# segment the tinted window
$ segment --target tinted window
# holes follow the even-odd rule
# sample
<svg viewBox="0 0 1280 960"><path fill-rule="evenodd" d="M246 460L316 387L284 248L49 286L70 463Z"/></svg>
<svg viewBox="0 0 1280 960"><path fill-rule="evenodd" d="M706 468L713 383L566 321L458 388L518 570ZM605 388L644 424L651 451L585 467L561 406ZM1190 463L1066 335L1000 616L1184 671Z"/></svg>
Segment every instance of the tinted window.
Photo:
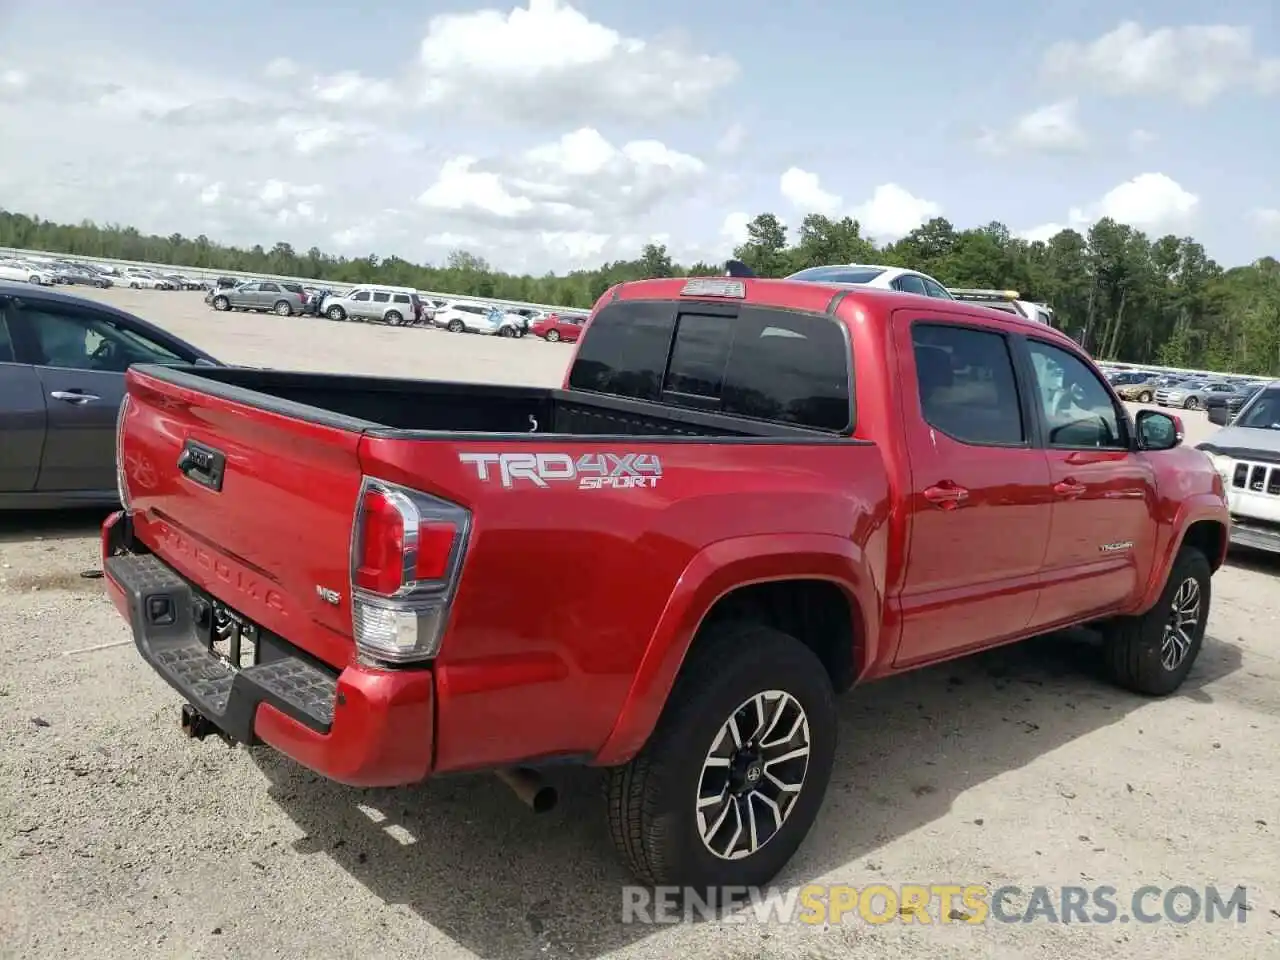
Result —
<svg viewBox="0 0 1280 960"><path fill-rule="evenodd" d="M1233 426L1266 429L1280 429L1280 388L1265 388L1258 393L1242 416L1238 417Z"/></svg>
<svg viewBox="0 0 1280 960"><path fill-rule="evenodd" d="M260 285L256 283L247 283L238 288L242 292L255 292L260 289Z"/></svg>
<svg viewBox="0 0 1280 960"><path fill-rule="evenodd" d="M1027 340L1037 383L1036 397L1041 406L1048 429L1048 443L1053 446L1123 448L1128 446L1127 429L1110 394L1098 376L1079 358L1067 351L1036 340Z"/></svg>
<svg viewBox="0 0 1280 960"><path fill-rule="evenodd" d="M818 282L857 284L866 284L880 276L885 272L884 268L876 267L841 266L822 266L809 268L790 275L785 279Z"/></svg>
<svg viewBox="0 0 1280 960"><path fill-rule="evenodd" d="M934 298L951 300L954 299L950 293L939 284L926 278L921 278L927 295Z"/></svg>
<svg viewBox="0 0 1280 960"><path fill-rule="evenodd" d="M113 320L87 312L64 313L45 307L37 309L28 307L10 314L10 318L27 325L38 353L37 364L54 367L100 371L123 372L134 363L185 363L186 359L143 335L121 326Z"/></svg>
<svg viewBox="0 0 1280 960"><path fill-rule="evenodd" d="M894 286L901 291L921 295L928 295L922 278L918 276L910 274L906 274L894 280Z"/></svg>
<svg viewBox="0 0 1280 960"><path fill-rule="evenodd" d="M958 441L975 444L1020 444L1026 439L1011 356L1005 336L992 332L946 325L915 324L912 330L918 392L923 417L927 423Z"/></svg>
<svg viewBox="0 0 1280 960"><path fill-rule="evenodd" d="M409 304L411 301L409 295L403 294L396 294L393 299L396 304Z"/></svg>
<svg viewBox="0 0 1280 960"><path fill-rule="evenodd" d="M292 293L299 294L303 293L304 289L301 285L293 283L282 283L280 285L283 289Z"/></svg>
<svg viewBox="0 0 1280 960"><path fill-rule="evenodd" d="M663 387L665 391L720 400L725 371L734 337L733 319L725 316L684 313L679 318L678 329Z"/></svg>
<svg viewBox="0 0 1280 960"><path fill-rule="evenodd" d="M352 295L351 299L354 301L365 302L369 301L370 297L370 293L367 291L358 291Z"/></svg>
<svg viewBox="0 0 1280 960"><path fill-rule="evenodd" d="M282 292L279 284L271 282L265 282L260 285L261 292Z"/></svg>
<svg viewBox="0 0 1280 960"><path fill-rule="evenodd" d="M671 303L639 301L608 305L596 315L575 359L569 377L569 387L652 401L658 400L675 324L674 308Z"/></svg>
<svg viewBox="0 0 1280 960"><path fill-rule="evenodd" d="M10 363L15 362L15 354L13 344L8 329L7 320L0 314L0 363Z"/></svg>
<svg viewBox="0 0 1280 960"><path fill-rule="evenodd" d="M373 301L379 303L387 303L390 299L390 294L383 292L379 292L373 294Z"/></svg>

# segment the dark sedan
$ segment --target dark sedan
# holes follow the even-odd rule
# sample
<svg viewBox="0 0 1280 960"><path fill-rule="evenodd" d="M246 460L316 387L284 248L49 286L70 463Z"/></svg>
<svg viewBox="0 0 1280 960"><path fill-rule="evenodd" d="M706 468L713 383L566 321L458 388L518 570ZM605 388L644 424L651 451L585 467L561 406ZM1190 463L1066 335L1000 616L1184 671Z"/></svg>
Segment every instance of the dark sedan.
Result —
<svg viewBox="0 0 1280 960"><path fill-rule="evenodd" d="M1250 399L1266 385L1261 383L1250 383L1237 387L1236 392L1225 394L1213 394L1206 398L1204 408L1209 422L1223 426L1228 425Z"/></svg>
<svg viewBox="0 0 1280 960"><path fill-rule="evenodd" d="M134 363L221 365L213 357L140 318L112 306L44 288L0 282L0 458L0 509L31 509L114 504L117 500L115 457L115 426L124 391L124 372Z"/></svg>

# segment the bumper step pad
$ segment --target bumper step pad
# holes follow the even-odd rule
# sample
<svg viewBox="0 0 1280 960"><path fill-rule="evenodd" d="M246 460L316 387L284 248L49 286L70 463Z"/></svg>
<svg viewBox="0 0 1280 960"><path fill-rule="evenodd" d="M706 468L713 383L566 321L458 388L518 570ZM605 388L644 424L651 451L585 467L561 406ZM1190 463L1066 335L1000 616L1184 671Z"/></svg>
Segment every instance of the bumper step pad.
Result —
<svg viewBox="0 0 1280 960"><path fill-rule="evenodd" d="M301 657L284 654L239 670L218 655L201 639L195 618L196 594L189 584L153 554L124 554L107 558L106 574L123 589L130 605L130 620L139 653L155 670L230 739L247 744L256 743L253 730L258 704L266 703L319 733L328 733L333 721L338 675ZM287 642L273 636L273 649L288 648Z"/></svg>

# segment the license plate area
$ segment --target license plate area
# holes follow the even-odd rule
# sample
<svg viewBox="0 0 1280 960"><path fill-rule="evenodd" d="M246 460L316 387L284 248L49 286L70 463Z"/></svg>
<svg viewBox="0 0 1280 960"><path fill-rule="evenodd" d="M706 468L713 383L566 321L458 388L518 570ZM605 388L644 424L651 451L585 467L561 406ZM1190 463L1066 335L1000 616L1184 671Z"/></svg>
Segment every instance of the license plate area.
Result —
<svg viewBox="0 0 1280 960"><path fill-rule="evenodd" d="M258 665L262 662L261 644L261 631L257 624L216 598L195 590L193 602L193 617L198 638L212 654L237 671Z"/></svg>

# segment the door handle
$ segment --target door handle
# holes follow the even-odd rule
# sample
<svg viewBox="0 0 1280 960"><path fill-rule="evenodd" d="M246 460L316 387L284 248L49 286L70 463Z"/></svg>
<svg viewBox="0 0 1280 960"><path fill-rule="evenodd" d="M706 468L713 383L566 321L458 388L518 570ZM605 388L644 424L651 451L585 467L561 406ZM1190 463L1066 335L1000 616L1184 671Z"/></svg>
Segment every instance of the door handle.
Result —
<svg viewBox="0 0 1280 960"><path fill-rule="evenodd" d="M1058 496L1071 499L1077 498L1086 492L1086 486L1069 479L1068 479L1054 484L1053 489L1054 493Z"/></svg>
<svg viewBox="0 0 1280 960"><path fill-rule="evenodd" d="M101 399L101 397L76 390L70 391L65 391L57 390L50 393L51 398L70 403L79 405L92 401L96 401Z"/></svg>
<svg viewBox="0 0 1280 960"><path fill-rule="evenodd" d="M926 488L923 492L925 499L945 510L954 510L969 497L969 490L954 484L945 483Z"/></svg>

